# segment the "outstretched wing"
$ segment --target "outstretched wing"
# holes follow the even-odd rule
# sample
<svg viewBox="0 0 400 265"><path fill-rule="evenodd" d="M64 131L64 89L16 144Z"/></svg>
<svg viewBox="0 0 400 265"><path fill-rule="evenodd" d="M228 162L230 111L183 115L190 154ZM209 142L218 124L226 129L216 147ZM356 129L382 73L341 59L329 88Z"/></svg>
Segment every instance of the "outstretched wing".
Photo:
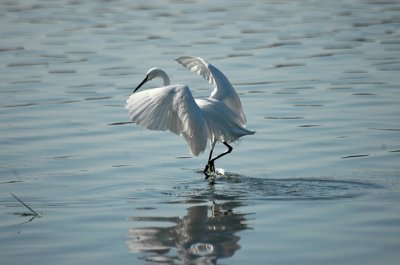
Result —
<svg viewBox="0 0 400 265"><path fill-rule="evenodd" d="M244 127L246 123L245 115L242 108L241 102L236 92L228 79L219 69L214 66L210 64L202 58L198 57L183 56L176 59L177 63L178 62L191 71L200 75L204 78L211 84L215 87L215 88L210 97L211 98L221 101L235 113L239 118L239 119Z"/></svg>
<svg viewBox="0 0 400 265"><path fill-rule="evenodd" d="M154 130L170 131L183 137L188 142L190 153L196 156L205 150L207 146L208 134L208 128L202 112L199 108L187 86L173 85L169 86L145 90L133 93L127 100L126 108L129 112L131 121L147 129Z"/></svg>
<svg viewBox="0 0 400 265"><path fill-rule="evenodd" d="M217 87L217 83L212 72L210 71L209 66L210 64L202 58L198 57L183 56L176 59L177 63L178 62L191 71L200 75L204 78L211 84L215 87Z"/></svg>

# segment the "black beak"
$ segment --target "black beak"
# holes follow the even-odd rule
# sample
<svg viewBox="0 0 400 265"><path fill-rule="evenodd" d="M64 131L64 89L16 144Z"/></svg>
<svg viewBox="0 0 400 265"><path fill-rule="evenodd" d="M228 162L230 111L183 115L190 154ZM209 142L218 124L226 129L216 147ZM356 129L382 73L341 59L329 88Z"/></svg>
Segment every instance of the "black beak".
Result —
<svg viewBox="0 0 400 265"><path fill-rule="evenodd" d="M148 74L143 81L134 89L133 93L134 93L144 84L148 81Z"/></svg>

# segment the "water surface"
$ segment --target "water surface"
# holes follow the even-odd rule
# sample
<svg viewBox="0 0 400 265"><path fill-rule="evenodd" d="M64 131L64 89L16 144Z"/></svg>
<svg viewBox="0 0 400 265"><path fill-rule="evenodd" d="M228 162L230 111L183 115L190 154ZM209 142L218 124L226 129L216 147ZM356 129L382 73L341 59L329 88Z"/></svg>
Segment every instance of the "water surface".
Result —
<svg viewBox="0 0 400 265"><path fill-rule="evenodd" d="M3 1L0 5L0 134L0 256L3 264L111 264L397 264L400 257L400 193L400 96L399 92L400 48L400 6L398 1L218 1L52 1ZM185 140L171 133L148 131L128 123L128 115L124 108L125 100L151 67L157 66L167 71L173 83L189 84L195 97L207 97L213 88L202 79L182 67L173 60L182 55L202 56L225 72L240 95L250 129L257 133L242 139L229 156L216 162L225 173L210 187L201 172L208 154L190 158ZM11 192L37 212L37 217L13 197ZM158 87L161 83L155 80L144 88ZM217 152L225 150L219 145Z"/></svg>

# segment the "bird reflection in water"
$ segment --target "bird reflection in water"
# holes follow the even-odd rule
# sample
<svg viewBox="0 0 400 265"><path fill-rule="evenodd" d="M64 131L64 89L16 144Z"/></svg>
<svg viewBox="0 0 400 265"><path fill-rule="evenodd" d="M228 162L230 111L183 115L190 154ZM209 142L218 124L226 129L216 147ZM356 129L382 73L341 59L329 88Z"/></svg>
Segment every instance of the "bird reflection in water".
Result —
<svg viewBox="0 0 400 265"><path fill-rule="evenodd" d="M132 217L131 220L138 222L164 222L173 223L173 226L159 226L161 227L150 226L130 229L128 233L128 239L127 243L131 252L145 254L141 258L147 261L160 262L178 262L194 264L216 264L218 259L231 257L240 247L239 243L240 238L236 233L250 228L245 223L247 214L235 213L235 208L242 206L240 202L228 201L230 202L218 203L213 202L213 206L205 205L197 205L187 208L187 214L183 217Z"/></svg>

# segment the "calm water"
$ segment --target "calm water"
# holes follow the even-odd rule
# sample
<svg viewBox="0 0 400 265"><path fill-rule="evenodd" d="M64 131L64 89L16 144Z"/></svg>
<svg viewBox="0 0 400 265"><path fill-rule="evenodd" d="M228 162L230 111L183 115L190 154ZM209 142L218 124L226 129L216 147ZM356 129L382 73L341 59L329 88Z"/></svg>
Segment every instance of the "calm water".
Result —
<svg viewBox="0 0 400 265"><path fill-rule="evenodd" d="M2 264L327 264L398 264L400 257L400 7L399 1L360 0L340 1L125 1L0 1L0 258ZM248 119L248 128L258 132L235 143L232 154L218 161L217 167L226 170L214 186L209 186L200 172L208 155L190 159L185 141L171 133L148 131L126 123L128 115L124 108L125 100L151 67L157 66L167 71L173 83L187 83L197 97L207 97L212 89L202 78L186 70L173 60L182 55L203 56L226 73L239 93ZM16 195L41 215L36 218L10 194ZM161 84L155 80L147 88Z"/></svg>

